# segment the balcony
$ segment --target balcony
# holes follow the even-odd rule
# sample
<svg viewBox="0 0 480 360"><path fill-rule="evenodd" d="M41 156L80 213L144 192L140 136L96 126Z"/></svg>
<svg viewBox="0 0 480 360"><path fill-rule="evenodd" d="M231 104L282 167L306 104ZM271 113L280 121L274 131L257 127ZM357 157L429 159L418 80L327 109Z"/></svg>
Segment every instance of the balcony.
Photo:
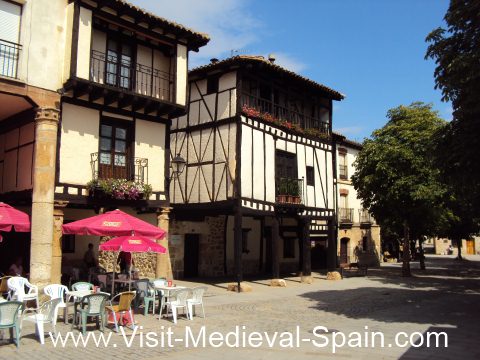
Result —
<svg viewBox="0 0 480 360"><path fill-rule="evenodd" d="M115 55L108 55L98 51L92 50L90 64L90 80L96 83L103 84L123 90L169 102L173 102L173 92L174 82L172 74L147 66L124 59L120 59Z"/></svg>
<svg viewBox="0 0 480 360"><path fill-rule="evenodd" d="M92 153L90 163L92 171L92 179L87 186L91 197L100 200L106 200L110 199L119 200L148 200L152 190L151 186L148 183L148 159L144 158L133 158L131 162L124 155L118 156L115 153L113 164L111 154L107 153Z"/></svg>
<svg viewBox="0 0 480 360"><path fill-rule="evenodd" d="M363 209L361 209L360 211L359 209L359 214L360 224L366 225L370 225L373 223L372 218L370 214L367 210Z"/></svg>
<svg viewBox="0 0 480 360"><path fill-rule="evenodd" d="M342 180L348 180L348 169L347 165L339 165L339 178Z"/></svg>
<svg viewBox="0 0 480 360"><path fill-rule="evenodd" d="M269 100L264 99L245 93L241 97L241 105L242 107L246 106L256 110L263 114L269 114L273 118L280 122L287 122L295 126L294 127L303 129L307 135L309 130L315 130L321 134L330 135L330 130L329 123L314 117L312 117L282 106Z"/></svg>
<svg viewBox="0 0 480 360"><path fill-rule="evenodd" d="M91 154L91 161L90 161L92 172L92 179L123 179L137 183L148 183L148 159L135 157L132 162L127 160L129 159L115 157L113 165L109 153L100 153L96 152Z"/></svg>
<svg viewBox="0 0 480 360"><path fill-rule="evenodd" d="M339 208L338 211L338 219L341 224L353 224L354 213L354 209L352 208Z"/></svg>
<svg viewBox="0 0 480 360"><path fill-rule="evenodd" d="M0 76L14 79L18 79L18 63L21 45L4 40L0 40Z"/></svg>
<svg viewBox="0 0 480 360"><path fill-rule="evenodd" d="M304 202L303 179L289 178L276 178L276 207L286 210L291 209L295 211L305 206Z"/></svg>

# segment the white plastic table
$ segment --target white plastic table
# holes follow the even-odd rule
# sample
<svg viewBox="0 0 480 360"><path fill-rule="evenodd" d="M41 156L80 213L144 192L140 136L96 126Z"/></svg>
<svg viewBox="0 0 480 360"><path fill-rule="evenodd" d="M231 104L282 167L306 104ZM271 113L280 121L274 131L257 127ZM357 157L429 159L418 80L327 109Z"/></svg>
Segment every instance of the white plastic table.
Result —
<svg viewBox="0 0 480 360"><path fill-rule="evenodd" d="M157 286L154 286L155 290L159 290L163 291L163 295L167 300L168 301L170 297L170 293L172 290L176 290L187 289L187 287L183 286L174 286L161 285ZM160 305L159 317L161 318L162 316L163 307L164 303L162 301Z"/></svg>

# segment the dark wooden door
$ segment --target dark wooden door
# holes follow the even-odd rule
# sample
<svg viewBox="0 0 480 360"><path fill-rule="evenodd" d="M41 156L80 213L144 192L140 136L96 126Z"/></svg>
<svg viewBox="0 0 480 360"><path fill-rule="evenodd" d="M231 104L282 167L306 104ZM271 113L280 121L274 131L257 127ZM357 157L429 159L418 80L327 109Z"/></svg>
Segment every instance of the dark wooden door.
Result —
<svg viewBox="0 0 480 360"><path fill-rule="evenodd" d="M184 251L184 278L188 278L197 277L198 275L199 251L199 234L185 234Z"/></svg>
<svg viewBox="0 0 480 360"><path fill-rule="evenodd" d="M349 262L348 255L348 249L349 239L347 238L343 238L341 239L340 250L340 263L344 264Z"/></svg>
<svg viewBox="0 0 480 360"><path fill-rule="evenodd" d="M131 132L129 124L126 124L122 122L108 122L104 121L101 126L100 134L99 165L98 171L99 178L104 179L110 178L119 179L132 179L131 169L132 163L130 153L130 146Z"/></svg>

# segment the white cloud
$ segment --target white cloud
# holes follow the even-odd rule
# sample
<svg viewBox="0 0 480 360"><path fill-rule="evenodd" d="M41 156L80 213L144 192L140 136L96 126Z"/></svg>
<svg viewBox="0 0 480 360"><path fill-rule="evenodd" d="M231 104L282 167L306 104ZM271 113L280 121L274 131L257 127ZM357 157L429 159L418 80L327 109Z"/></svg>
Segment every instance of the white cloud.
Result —
<svg viewBox="0 0 480 360"><path fill-rule="evenodd" d="M261 32L262 24L258 19L251 14L247 8L249 1L229 0L159 0L155 1L147 0L130 0L134 4L169 20L177 22L196 31L208 34L211 39L207 46L200 49L199 53L191 52L191 67L203 64L213 57L223 57L230 56L231 51L244 49L259 40L259 32Z"/></svg>
<svg viewBox="0 0 480 360"><path fill-rule="evenodd" d="M280 52L274 52L276 59L275 63L291 71L299 73L306 69L307 65L299 60L286 53Z"/></svg>

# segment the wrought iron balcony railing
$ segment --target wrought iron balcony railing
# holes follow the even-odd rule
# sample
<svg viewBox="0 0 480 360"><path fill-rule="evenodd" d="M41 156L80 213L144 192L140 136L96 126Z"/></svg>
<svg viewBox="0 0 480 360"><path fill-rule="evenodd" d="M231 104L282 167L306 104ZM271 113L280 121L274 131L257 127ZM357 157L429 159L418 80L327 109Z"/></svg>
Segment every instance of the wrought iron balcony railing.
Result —
<svg viewBox="0 0 480 360"><path fill-rule="evenodd" d="M348 169L347 165L339 165L339 178L342 180L348 180Z"/></svg>
<svg viewBox="0 0 480 360"><path fill-rule="evenodd" d="M137 157L129 159L121 155L117 157L116 155L112 163L112 156L108 153L91 153L91 161L90 161L92 172L92 179L124 179L143 184L144 183L148 183L148 158L141 158Z"/></svg>
<svg viewBox="0 0 480 360"><path fill-rule="evenodd" d="M21 45L4 40L0 39L0 76L2 76L15 79L18 78L18 63L21 47Z"/></svg>
<svg viewBox="0 0 480 360"><path fill-rule="evenodd" d="M241 98L241 106L245 105L251 108L253 108L263 113L267 113L278 119L278 120L287 121L293 124L299 125L302 129L315 129L325 134L329 134L330 130L329 123L322 121L318 118L312 117L282 106L276 103L254 96L250 94L244 93Z"/></svg>
<svg viewBox="0 0 480 360"><path fill-rule="evenodd" d="M367 210L363 209L362 209L360 210L359 211L359 215L360 223L367 224L371 224L372 222L372 218L370 214Z"/></svg>
<svg viewBox="0 0 480 360"><path fill-rule="evenodd" d="M289 178L276 178L276 204L289 204L304 205L304 200L303 179Z"/></svg>
<svg viewBox="0 0 480 360"><path fill-rule="evenodd" d="M341 223L353 223L354 213L354 209L352 208L339 208L338 211L338 218Z"/></svg>
<svg viewBox="0 0 480 360"><path fill-rule="evenodd" d="M110 86L166 101L173 102L174 79L172 74L147 66L133 62L129 59L119 58L116 54L110 55L94 50L91 52L90 81Z"/></svg>

